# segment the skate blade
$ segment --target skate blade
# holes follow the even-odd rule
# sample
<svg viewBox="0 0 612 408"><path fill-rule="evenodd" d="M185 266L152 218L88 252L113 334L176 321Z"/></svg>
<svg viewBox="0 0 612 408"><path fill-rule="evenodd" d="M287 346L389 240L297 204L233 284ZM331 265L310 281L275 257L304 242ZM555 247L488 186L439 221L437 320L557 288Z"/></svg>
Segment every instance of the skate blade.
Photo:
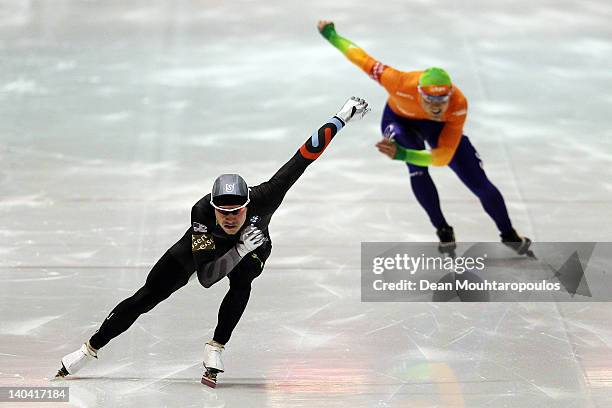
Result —
<svg viewBox="0 0 612 408"><path fill-rule="evenodd" d="M451 258L455 258L457 257L455 249L455 247L438 247L438 252L442 255L446 257L447 256Z"/></svg>
<svg viewBox="0 0 612 408"><path fill-rule="evenodd" d="M456 242L439 242L438 245L439 250L444 249L456 249L456 246L457 248Z"/></svg>
<svg viewBox="0 0 612 408"><path fill-rule="evenodd" d="M211 388L216 388L217 383L214 381L204 376L203 376L201 380L201 383Z"/></svg>
<svg viewBox="0 0 612 408"><path fill-rule="evenodd" d="M533 251L530 249L528 248L530 247L532 243L531 239L527 238L525 238L525 244L526 248L522 251L521 251L518 253L537 260L538 259L535 255Z"/></svg>
<svg viewBox="0 0 612 408"><path fill-rule="evenodd" d="M62 362L62 367L59 369L54 378L65 378L69 373L65 367L63 363Z"/></svg>
<svg viewBox="0 0 612 408"><path fill-rule="evenodd" d="M217 369L211 368L206 368L206 365L205 367L206 371L204 372L202 376L201 383L208 386L212 388L216 388L217 382L217 374L222 371Z"/></svg>

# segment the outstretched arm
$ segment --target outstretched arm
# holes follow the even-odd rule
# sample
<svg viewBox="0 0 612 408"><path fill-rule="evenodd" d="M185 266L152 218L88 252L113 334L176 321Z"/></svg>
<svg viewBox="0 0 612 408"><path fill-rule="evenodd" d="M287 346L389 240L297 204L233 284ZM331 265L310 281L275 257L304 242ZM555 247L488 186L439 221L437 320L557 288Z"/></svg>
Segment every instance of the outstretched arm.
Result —
<svg viewBox="0 0 612 408"><path fill-rule="evenodd" d="M286 193L304 172L306 168L319 157L331 142L335 135L350 121L362 118L370 110L366 101L352 96L344 105L339 112L330 119L311 135L288 162L283 165L269 180L255 187L251 191L252 196L259 195L264 196L265 208L261 209L265 213L273 213L281 203Z"/></svg>
<svg viewBox="0 0 612 408"><path fill-rule="evenodd" d="M373 79L377 81L387 89L393 92L398 85L399 81L400 72L388 66L383 64L370 56L361 48L351 41L341 36L336 32L334 22L323 20L318 23L318 27L320 34L348 58L352 62L360 68Z"/></svg>

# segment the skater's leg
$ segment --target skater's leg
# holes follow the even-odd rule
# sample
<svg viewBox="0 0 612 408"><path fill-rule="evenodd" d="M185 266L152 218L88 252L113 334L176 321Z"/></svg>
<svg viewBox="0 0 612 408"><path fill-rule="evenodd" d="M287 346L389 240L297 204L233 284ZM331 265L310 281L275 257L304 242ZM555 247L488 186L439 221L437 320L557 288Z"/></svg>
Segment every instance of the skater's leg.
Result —
<svg viewBox="0 0 612 408"><path fill-rule="evenodd" d="M136 320L140 315L149 311L154 307L188 282L189 275L174 257L167 251L153 267L147 278L145 285L132 296L124 300L114 308L102 324L100 328L91 338L89 342L92 347L97 350L104 346L112 339L127 330Z"/></svg>
<svg viewBox="0 0 612 408"><path fill-rule="evenodd" d="M230 283L230 287L219 308L217 326L215 330L213 339L205 345L204 372L201 383L211 387L216 387L217 373L225 371L221 357L224 347L229 340L234 329L238 323L246 308L250 295L252 281L261 274L265 261L270 254L271 246L265 250L258 252L256 256L254 252L246 255L238 265L228 276Z"/></svg>
<svg viewBox="0 0 612 408"><path fill-rule="evenodd" d="M221 304L218 315L218 323L214 335L213 340L221 344L226 344L230 337L233 330L237 324L246 308L250 295L250 283L243 283L239 285L232 285L230 282L230 287Z"/></svg>
<svg viewBox="0 0 612 408"><path fill-rule="evenodd" d="M410 177L412 191L420 205L424 208L433 226L438 230L449 226L441 210L440 201L437 189L431 177L427 167L423 167L407 164Z"/></svg>
<svg viewBox="0 0 612 408"><path fill-rule="evenodd" d="M229 340L234 329L238 323L247 305L250 295L252 281L262 273L263 265L258 258L254 258L250 255L247 255L235 270L228 275L230 282L230 287L220 306L218 314L218 322L214 334L213 340L221 345L225 345Z"/></svg>
<svg viewBox="0 0 612 408"><path fill-rule="evenodd" d="M466 135L462 137L454 157L449 165L462 181L480 200L483 207L487 213L494 221L501 234L506 234L513 230L512 226L503 197L499 191L486 176L480 157Z"/></svg>
<svg viewBox="0 0 612 408"><path fill-rule="evenodd" d="M430 175L427 167L424 167L407 164L410 177L411 187L416 199L426 212L435 228L439 230L449 226L443 215L441 210L440 201L437 189ZM400 145L406 148L421 150L426 148L422 137L408 122L394 114L387 106L383 115L383 119L381 124L384 137L391 137Z"/></svg>

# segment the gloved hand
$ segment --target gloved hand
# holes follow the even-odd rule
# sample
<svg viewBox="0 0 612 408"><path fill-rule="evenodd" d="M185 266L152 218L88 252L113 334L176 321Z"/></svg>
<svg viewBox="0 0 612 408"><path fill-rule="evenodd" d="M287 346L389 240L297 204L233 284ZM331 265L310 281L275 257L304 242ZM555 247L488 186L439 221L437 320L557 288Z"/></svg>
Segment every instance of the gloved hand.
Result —
<svg viewBox="0 0 612 408"><path fill-rule="evenodd" d="M235 247L238 253L241 258L253 251L264 243L266 239L262 231L256 227L249 225L242 231L238 242Z"/></svg>
<svg viewBox="0 0 612 408"><path fill-rule="evenodd" d="M346 125L352 119L356 120L361 119L372 109L368 108L368 103L363 99L356 97L352 97L346 101L344 105L340 110L335 116L339 117Z"/></svg>
<svg viewBox="0 0 612 408"><path fill-rule="evenodd" d="M334 23L331 21L326 20L322 20L318 22L318 29L322 36L327 39L329 40L331 36L336 34Z"/></svg>

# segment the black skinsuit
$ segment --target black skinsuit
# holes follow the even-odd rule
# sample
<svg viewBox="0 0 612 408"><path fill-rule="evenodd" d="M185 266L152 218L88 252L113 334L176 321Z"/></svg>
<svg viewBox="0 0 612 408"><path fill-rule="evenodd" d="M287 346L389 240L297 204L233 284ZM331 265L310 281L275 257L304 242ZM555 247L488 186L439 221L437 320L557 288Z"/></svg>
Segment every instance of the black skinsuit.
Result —
<svg viewBox="0 0 612 408"><path fill-rule="evenodd" d="M191 216L192 225L181 239L168 250L153 267L146 280L145 285L132 296L124 300L115 307L90 340L90 345L96 349L103 347L112 339L128 329L141 314L147 312L187 283L192 273L197 273L200 283L205 287L209 287L224 277L229 276L230 288L220 306L217 325L213 339L222 344L226 344L246 307L250 294L252 281L261 274L265 263L271 252L271 243L268 228L272 215L280 205L286 193L303 173L308 165L318 158L344 124L339 118L333 117L306 141L291 159L268 181L251 188L245 226L253 225L262 230L268 240L258 248L241 259L234 248L241 234L227 235L216 222L214 209L210 204L210 193L193 205Z"/></svg>

